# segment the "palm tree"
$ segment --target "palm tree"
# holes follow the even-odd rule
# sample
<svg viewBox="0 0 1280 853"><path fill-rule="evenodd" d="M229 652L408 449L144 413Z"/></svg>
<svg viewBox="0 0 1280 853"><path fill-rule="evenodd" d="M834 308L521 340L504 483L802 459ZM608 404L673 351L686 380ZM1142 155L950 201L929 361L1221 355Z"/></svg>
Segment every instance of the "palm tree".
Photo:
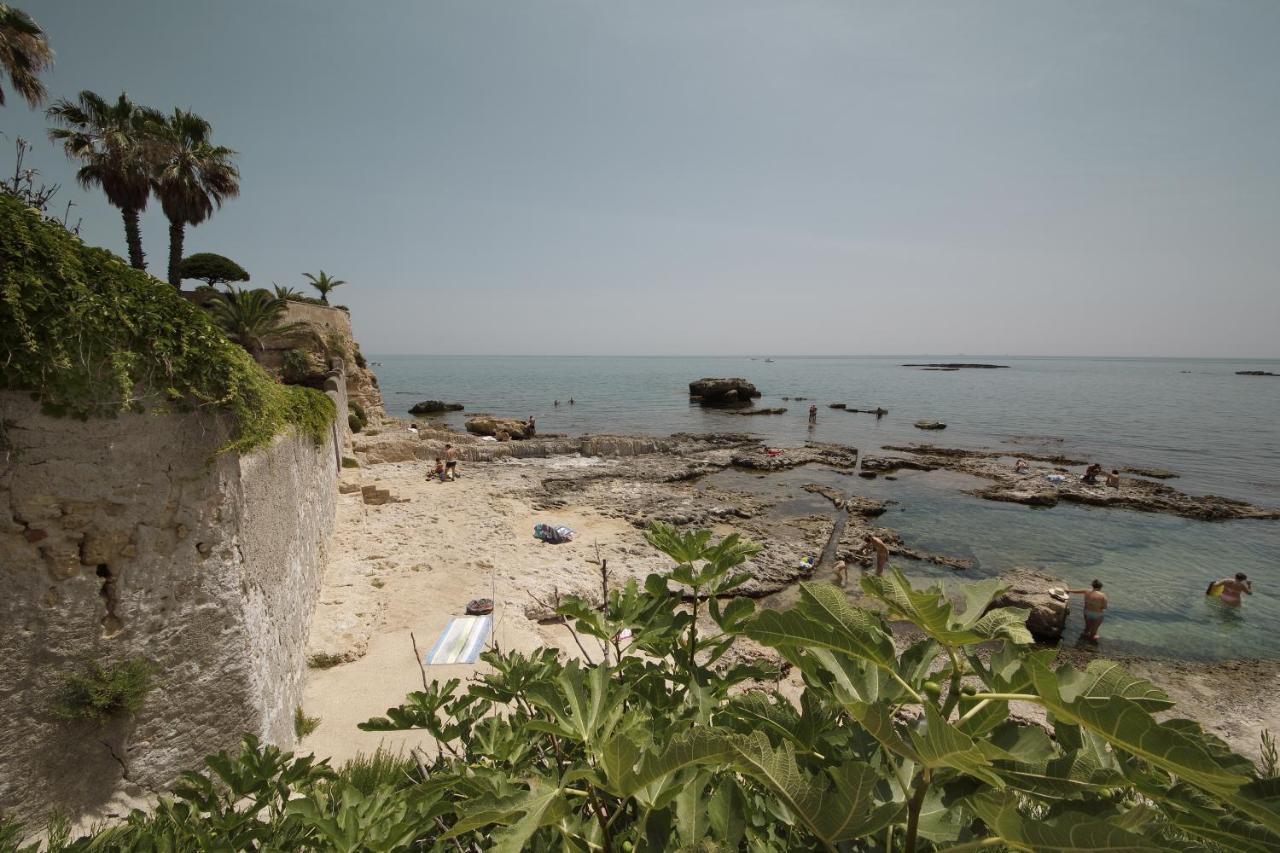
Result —
<svg viewBox="0 0 1280 853"><path fill-rule="evenodd" d="M233 161L237 151L209 142L211 127L206 120L188 111L176 109L172 115L155 125L157 156L153 165L152 186L170 223L170 237L168 279L176 287L181 288L180 266L186 225L195 226L207 220L225 199L239 194L239 172Z"/></svg>
<svg viewBox="0 0 1280 853"><path fill-rule="evenodd" d="M53 66L53 52L44 31L27 13L0 2L0 73L0 77L7 76L12 89L35 109L44 99L47 91L37 75ZM5 104L5 90L0 86L0 106Z"/></svg>
<svg viewBox="0 0 1280 853"><path fill-rule="evenodd" d="M312 287L319 291L321 300L324 304L328 304L327 296L333 289L346 283L345 281L332 278L328 274L321 270L318 276L307 273L303 274L309 281Z"/></svg>
<svg viewBox="0 0 1280 853"><path fill-rule="evenodd" d="M276 298L283 300L297 300L305 295L292 287L278 285L277 283L272 282L273 287Z"/></svg>
<svg viewBox="0 0 1280 853"><path fill-rule="evenodd" d="M139 221L140 212L145 209L151 191L149 158L153 147L150 140L154 123L159 116L154 111L135 106L123 92L114 104L87 90L81 92L77 100L60 99L46 111L47 119L62 126L49 129L50 140L61 143L68 157L83 164L77 172L77 181L84 188L101 187L110 204L121 209L131 266L145 270L145 256L142 249Z"/></svg>
<svg viewBox="0 0 1280 853"><path fill-rule="evenodd" d="M249 290L229 287L227 291L207 303L207 307L230 339L244 347L256 358L260 357L268 340L275 338L288 338L300 331L305 324L282 322L288 305L282 300L263 289Z"/></svg>

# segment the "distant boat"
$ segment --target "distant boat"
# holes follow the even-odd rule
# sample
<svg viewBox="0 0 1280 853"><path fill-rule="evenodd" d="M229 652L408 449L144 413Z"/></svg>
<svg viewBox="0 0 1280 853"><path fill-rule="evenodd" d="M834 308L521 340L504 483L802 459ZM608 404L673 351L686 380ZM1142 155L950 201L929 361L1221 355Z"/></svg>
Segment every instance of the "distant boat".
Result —
<svg viewBox="0 0 1280 853"><path fill-rule="evenodd" d="M773 363L775 359L770 358L766 358L764 361L767 363Z"/></svg>
<svg viewBox="0 0 1280 853"><path fill-rule="evenodd" d="M377 361L368 362L370 366L382 366L382 362Z"/></svg>

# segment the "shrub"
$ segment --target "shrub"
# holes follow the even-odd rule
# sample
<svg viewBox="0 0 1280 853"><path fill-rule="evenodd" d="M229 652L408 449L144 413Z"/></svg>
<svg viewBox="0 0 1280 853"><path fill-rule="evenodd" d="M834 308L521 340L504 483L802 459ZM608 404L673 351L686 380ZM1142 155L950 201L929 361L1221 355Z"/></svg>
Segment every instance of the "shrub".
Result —
<svg viewBox="0 0 1280 853"><path fill-rule="evenodd" d="M354 351L354 359L358 367L362 369L366 369L368 365L365 357L357 345Z"/></svg>
<svg viewBox="0 0 1280 853"><path fill-rule="evenodd" d="M327 669L336 666L345 662L345 658L339 655L320 652L312 655L308 659L308 667L316 669Z"/></svg>
<svg viewBox="0 0 1280 853"><path fill-rule="evenodd" d="M1254 765L1188 719L1155 720L1174 704L1159 688L1099 659L1081 671L1054 665L1055 651L1033 649L1021 610L987 607L1004 588L994 579L959 589L960 611L942 588L915 589L899 571L862 578L862 591L877 610L853 607L844 590L825 583L801 583L798 604L787 610L757 609L753 599L732 597L749 578L739 568L760 549L733 536L714 543L709 532L684 532L658 524L646 536L675 566L608 592L603 604L569 596L558 607L583 657L566 661L553 649L483 654L486 666L464 686L459 679L432 682L359 728L368 732L423 730L440 746L419 771L353 767L344 774L246 738L238 755L212 756L205 775L189 774L172 803L98 835L94 849L614 850L902 851L1055 850L1280 850L1280 782L1260 777ZM804 687L793 699L770 687L778 671L734 646L740 636L773 651L800 673ZM1010 716L1011 702L1035 704L1047 712L1047 729ZM915 626L899 652L890 620Z"/></svg>
<svg viewBox="0 0 1280 853"><path fill-rule="evenodd" d="M283 356L282 375L286 382L295 383L304 379L311 374L311 362L306 352L296 348L285 350Z"/></svg>
<svg viewBox="0 0 1280 853"><path fill-rule="evenodd" d="M360 753L343 764L337 771L337 780L367 796L383 787L403 788L420 781L420 774L416 762L401 753L379 746L372 755Z"/></svg>
<svg viewBox="0 0 1280 853"><path fill-rule="evenodd" d="M349 428L352 433L359 433L365 424L353 413L349 413L348 418L348 422Z"/></svg>
<svg viewBox="0 0 1280 853"><path fill-rule="evenodd" d="M360 464L355 458L351 457L343 456L341 460L341 467L346 468L359 468Z"/></svg>
<svg viewBox="0 0 1280 853"><path fill-rule="evenodd" d="M315 731L321 725L321 718L307 715L301 706L295 708L294 723L294 730L296 738L301 741Z"/></svg>
<svg viewBox="0 0 1280 853"><path fill-rule="evenodd" d="M142 658L133 658L120 663L104 665L97 662L88 663L80 671L65 673L60 678L61 684L53 710L55 716L70 720L88 720L100 724L114 717L135 714L141 707L152 687L153 669L150 663Z"/></svg>

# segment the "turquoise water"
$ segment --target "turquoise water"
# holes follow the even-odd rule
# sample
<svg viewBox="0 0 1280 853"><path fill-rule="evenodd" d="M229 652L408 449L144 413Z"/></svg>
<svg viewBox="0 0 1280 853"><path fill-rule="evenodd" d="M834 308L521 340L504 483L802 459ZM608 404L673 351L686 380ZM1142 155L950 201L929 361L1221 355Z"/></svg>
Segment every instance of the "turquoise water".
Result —
<svg viewBox="0 0 1280 853"><path fill-rule="evenodd" d="M1217 494L1280 507L1280 378L1234 376L1236 369L1280 370L1280 362L1164 359L1017 359L921 356L885 358L778 358L772 363L746 358L556 358L372 356L389 411L402 416L417 399L442 399L467 405L467 411L538 418L540 432L657 434L740 430L781 444L811 439L844 443L874 454L881 445L929 440L950 446L1025 449L1095 459L1104 465L1167 468L1183 475L1170 483L1187 492ZM1113 602L1103 634L1106 649L1201 658L1280 657L1280 521L1211 523L1158 515L1065 505L1044 509L983 501L963 494L964 479L948 473L902 473L897 481L870 481L819 471L794 472L775 485L802 500L801 482L822 481L850 492L899 501L883 520L914 547L973 558L975 578L1013 566L1039 566L1075 585L1101 577ZM757 405L790 407L785 415L742 418L689 405L686 383L701 376L744 376L765 393ZM1224 611L1202 596L1209 579L1245 570L1255 582L1255 594L1240 611ZM930 372L901 367L902 362L969 360L1008 364L1009 370ZM890 410L884 419L827 409L829 402ZM919 418L944 420L946 432L925 434L910 425ZM817 428L808 431L805 412L812 401L820 408ZM913 574L950 574L933 566L911 565ZM442 420L460 427L465 416L451 415ZM798 395L812 398L801 403L780 400Z"/></svg>

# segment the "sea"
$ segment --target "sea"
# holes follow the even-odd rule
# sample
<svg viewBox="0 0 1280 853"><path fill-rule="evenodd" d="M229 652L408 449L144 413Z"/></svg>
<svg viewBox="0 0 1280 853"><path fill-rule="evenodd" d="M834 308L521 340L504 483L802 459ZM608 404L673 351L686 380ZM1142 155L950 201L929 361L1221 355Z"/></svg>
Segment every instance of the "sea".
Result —
<svg viewBox="0 0 1280 853"><path fill-rule="evenodd" d="M535 415L540 433L662 435L680 432L748 432L771 443L795 445L809 439L850 445L875 456L882 446L927 441L946 446L1058 454L1100 462L1105 467L1160 468L1180 475L1167 483L1190 494L1215 494L1280 508L1280 377L1236 376L1241 369L1280 372L1280 361L1099 358L1013 358L937 356L849 357L479 357L370 355L389 413L406 417L412 403L429 398L464 404L466 411L437 418L460 429L467 415L479 412L521 418ZM1011 567L1033 567L1080 587L1098 577L1111 598L1101 646L1114 653L1205 660L1280 659L1280 521L1207 522L1158 514L1064 504L1046 509L990 502L965 493L984 482L951 472L899 472L897 480L868 480L822 470L801 470L762 480L731 471L713 476L729 487L769 491L779 502L777 512L830 514L830 503L799 489L807 481L894 502L882 520L914 548L970 558L974 566L962 576L981 579ZM709 376L746 378L764 393L755 405L789 409L782 415L739 417L689 403L688 382ZM1209 581L1244 571L1255 583L1242 608L1227 608L1204 594ZM902 568L925 584L956 576L950 569L906 560ZM953 361L999 363L1008 368L926 371L903 364ZM887 408L885 417L829 409L830 402L861 409ZM945 421L946 431L921 433L915 420ZM807 427L807 408L818 405L817 427ZM1079 606L1067 629L1078 634Z"/></svg>

